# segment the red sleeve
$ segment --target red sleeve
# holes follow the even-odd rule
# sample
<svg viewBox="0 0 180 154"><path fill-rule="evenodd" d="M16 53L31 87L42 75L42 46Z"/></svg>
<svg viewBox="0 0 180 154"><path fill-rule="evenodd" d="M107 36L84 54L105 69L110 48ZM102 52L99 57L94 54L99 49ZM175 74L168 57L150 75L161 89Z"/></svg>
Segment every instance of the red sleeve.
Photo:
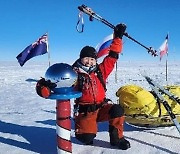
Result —
<svg viewBox="0 0 180 154"><path fill-rule="evenodd" d="M111 45L110 46L110 51L113 51L117 53L121 53L123 45L122 44L122 39L118 38L114 38Z"/></svg>
<svg viewBox="0 0 180 154"><path fill-rule="evenodd" d="M99 64L99 67L102 73L104 79L105 81L114 68L115 64L117 61L117 59L109 56L106 56L101 64Z"/></svg>
<svg viewBox="0 0 180 154"><path fill-rule="evenodd" d="M112 44L110 46L110 50L109 55L105 57L103 61L99 66L101 70L104 80L108 79L107 78L114 68L115 64L117 61L119 53L121 53L123 45L122 42L123 41L119 38L114 38Z"/></svg>

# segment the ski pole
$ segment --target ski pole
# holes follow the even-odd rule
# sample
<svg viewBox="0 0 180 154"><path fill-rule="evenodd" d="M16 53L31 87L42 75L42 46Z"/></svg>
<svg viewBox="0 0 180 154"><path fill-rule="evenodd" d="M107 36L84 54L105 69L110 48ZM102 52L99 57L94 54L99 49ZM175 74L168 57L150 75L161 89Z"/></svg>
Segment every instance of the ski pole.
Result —
<svg viewBox="0 0 180 154"><path fill-rule="evenodd" d="M157 97L160 101L161 103L162 101L162 103L169 115L175 126L179 133L180 135L180 125L177 118L176 117L174 113L173 113L171 108L168 103L160 93L158 87L152 83L149 77L145 76L144 76L147 81L149 84L151 88L154 92Z"/></svg>
<svg viewBox="0 0 180 154"><path fill-rule="evenodd" d="M117 28L115 26L100 16L93 11L92 10L92 9L84 5L80 5L82 6L78 6L78 9L88 15L89 15L89 20L92 21L93 21L93 17L94 18L100 21L111 28L113 29ZM143 47L147 50L148 50L148 54L149 53L153 56L155 57L158 56L157 51L155 50L151 47L149 47L149 48L138 41L130 36L129 34L125 32L124 35L125 36L136 43Z"/></svg>
<svg viewBox="0 0 180 154"><path fill-rule="evenodd" d="M177 103L180 104L180 98L177 96L173 94L167 90L163 87L161 86L150 78L146 76L144 77L152 84L157 86L161 92L165 94L171 99Z"/></svg>

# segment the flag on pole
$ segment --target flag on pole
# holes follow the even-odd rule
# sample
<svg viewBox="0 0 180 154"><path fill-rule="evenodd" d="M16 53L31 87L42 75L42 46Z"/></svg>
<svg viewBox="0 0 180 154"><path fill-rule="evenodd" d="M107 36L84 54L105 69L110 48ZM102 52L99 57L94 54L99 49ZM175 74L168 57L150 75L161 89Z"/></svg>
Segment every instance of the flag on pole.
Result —
<svg viewBox="0 0 180 154"><path fill-rule="evenodd" d="M97 56L99 58L109 53L109 48L112 42L113 38L113 34L112 34L108 36L103 39L103 41L96 46Z"/></svg>
<svg viewBox="0 0 180 154"><path fill-rule="evenodd" d="M168 54L168 37L170 36L167 35L164 42L163 43L160 47L159 49L160 51L160 62L162 58L165 54Z"/></svg>
<svg viewBox="0 0 180 154"><path fill-rule="evenodd" d="M27 47L16 57L21 67L22 66L26 63L25 62L34 57L40 55L42 55L48 52L48 38L47 33L43 35L39 38L39 39Z"/></svg>

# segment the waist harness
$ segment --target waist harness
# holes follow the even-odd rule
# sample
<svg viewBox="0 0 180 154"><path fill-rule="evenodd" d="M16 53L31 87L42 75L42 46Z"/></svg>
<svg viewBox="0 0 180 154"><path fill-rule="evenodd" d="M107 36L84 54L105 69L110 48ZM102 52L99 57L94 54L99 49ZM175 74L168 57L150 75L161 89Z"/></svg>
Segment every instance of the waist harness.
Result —
<svg viewBox="0 0 180 154"><path fill-rule="evenodd" d="M105 103L106 105L108 101L112 101L109 99L105 98L104 101L99 104L91 104L83 105L79 104L74 106L76 108L78 108L78 112L80 113L84 113L87 114L87 112L93 112L99 109L105 105Z"/></svg>

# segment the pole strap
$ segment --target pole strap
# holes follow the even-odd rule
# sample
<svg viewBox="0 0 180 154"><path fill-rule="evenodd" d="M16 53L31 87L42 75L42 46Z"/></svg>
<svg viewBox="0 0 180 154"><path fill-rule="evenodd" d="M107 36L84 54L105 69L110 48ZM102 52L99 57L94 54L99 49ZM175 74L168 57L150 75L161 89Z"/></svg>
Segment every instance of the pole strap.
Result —
<svg viewBox="0 0 180 154"><path fill-rule="evenodd" d="M78 15L78 21L76 26L76 30L80 33L82 33L84 30L84 24L83 13L81 10ZM81 28L80 29L80 27L81 27Z"/></svg>

